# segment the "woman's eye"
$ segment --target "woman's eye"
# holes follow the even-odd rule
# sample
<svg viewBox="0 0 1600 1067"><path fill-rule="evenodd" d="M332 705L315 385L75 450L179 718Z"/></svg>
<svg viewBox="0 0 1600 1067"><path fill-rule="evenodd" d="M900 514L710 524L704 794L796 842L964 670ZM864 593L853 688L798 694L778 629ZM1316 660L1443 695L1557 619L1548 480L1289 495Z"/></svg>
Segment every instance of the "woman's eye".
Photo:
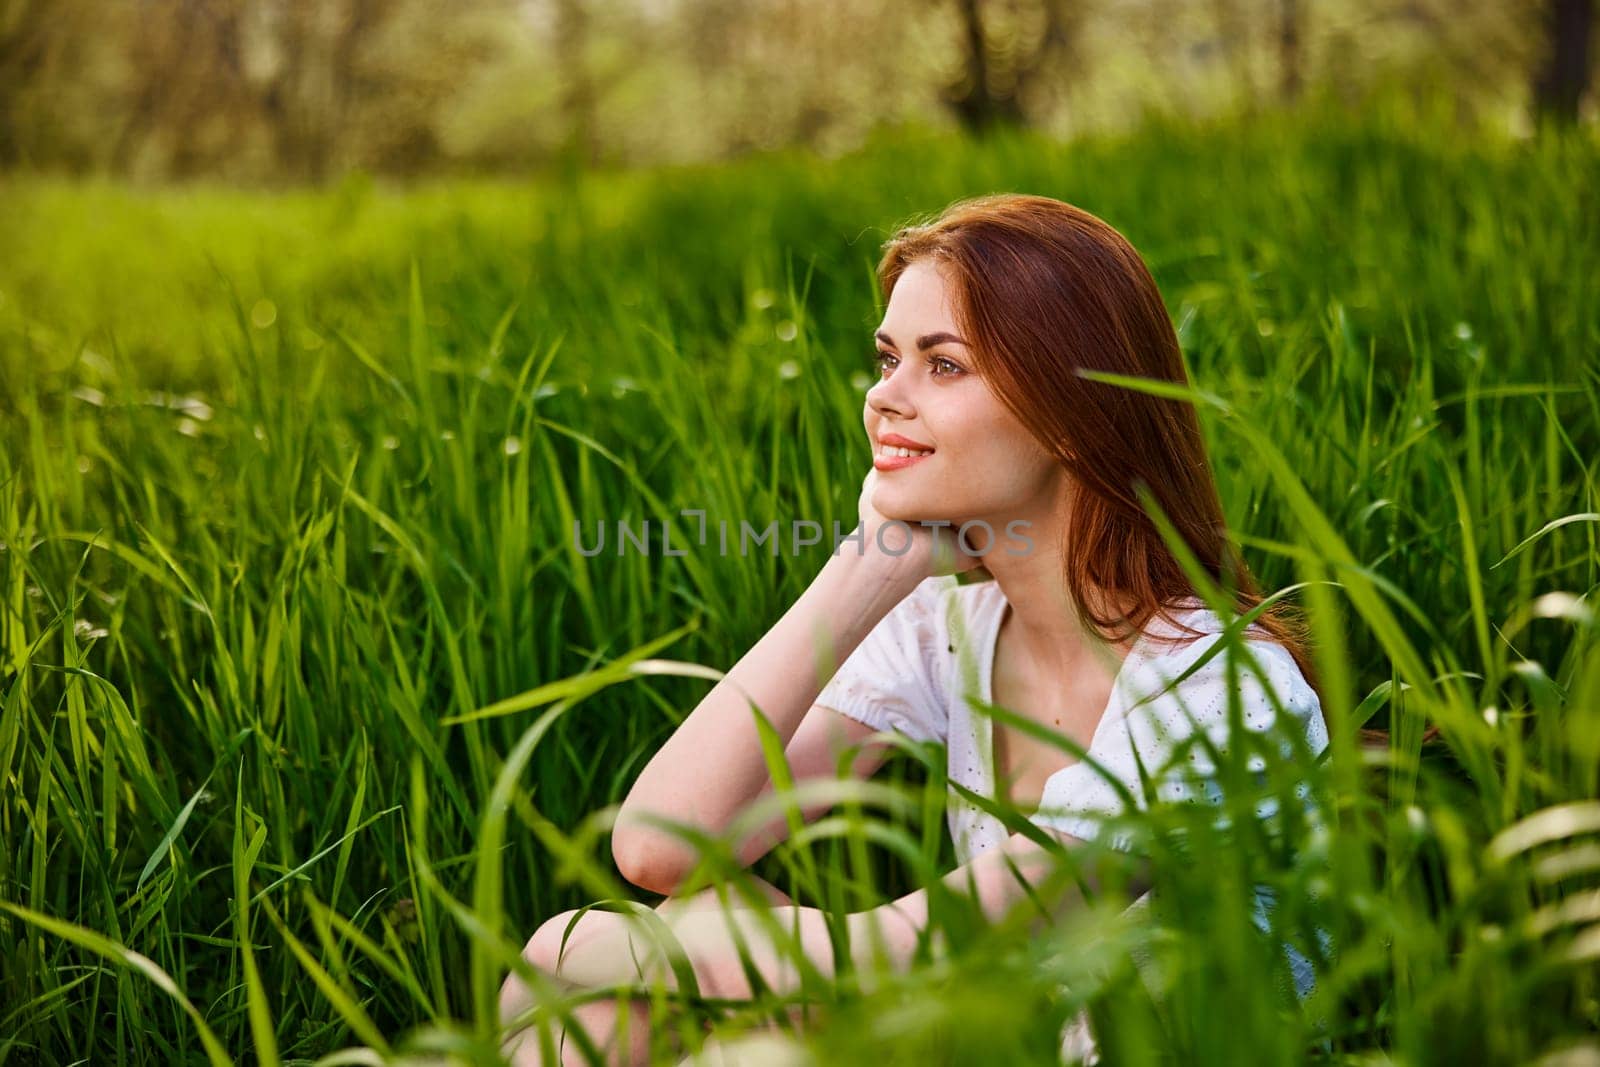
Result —
<svg viewBox="0 0 1600 1067"><path fill-rule="evenodd" d="M963 373L963 369L948 358L935 356L929 358L928 363L933 369L933 377L952 377ZM898 364L898 357L892 353L881 350L876 350L872 361L878 368L881 374L885 369L891 369Z"/></svg>

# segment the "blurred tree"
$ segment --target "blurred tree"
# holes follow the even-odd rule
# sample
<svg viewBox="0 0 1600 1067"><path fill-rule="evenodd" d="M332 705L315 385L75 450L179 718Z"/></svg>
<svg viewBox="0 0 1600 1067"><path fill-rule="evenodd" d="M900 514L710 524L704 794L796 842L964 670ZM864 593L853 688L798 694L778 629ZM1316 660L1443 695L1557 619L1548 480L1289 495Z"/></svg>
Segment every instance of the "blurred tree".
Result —
<svg viewBox="0 0 1600 1067"><path fill-rule="evenodd" d="M1465 5L1446 0L957 0L362 0L0 0L0 166L106 172L158 178L209 175L238 180L322 181L350 170L407 174L469 168L520 170L561 162L574 169L602 163L688 162L799 144L830 153L849 150L882 124L1024 125L1062 136L1135 122L1148 107L1196 115L1259 106L1270 94L1287 103L1319 85L1353 101L1383 80L1453 89L1459 117L1521 123L1531 91L1534 111L1569 121L1582 116L1591 75L1594 0L1533 0Z"/></svg>
<svg viewBox="0 0 1600 1067"><path fill-rule="evenodd" d="M1212 0L1212 10L1216 25L1216 43L1228 74L1231 97L1235 105L1249 111L1255 107L1257 100L1256 80L1253 67L1252 29L1261 19L1255 17L1255 12L1242 10L1237 0Z"/></svg>
<svg viewBox="0 0 1600 1067"><path fill-rule="evenodd" d="M107 134L105 101L108 91L104 71L115 43L95 34L103 16L89 0L0 0L0 167L59 165L85 170L95 162L94 144Z"/></svg>
<svg viewBox="0 0 1600 1067"><path fill-rule="evenodd" d="M163 150L165 172L182 178L197 172L221 154L238 151L248 128L256 123L250 83L252 68L240 24L239 0L147 0L141 12L118 28L124 31L129 73L120 129L111 147L110 165L119 172L138 169L138 153Z"/></svg>
<svg viewBox="0 0 1600 1067"><path fill-rule="evenodd" d="M569 152L577 159L590 163L598 161L601 152L597 143L596 92L587 57L589 49L589 19L583 0L555 0L555 51L562 65L562 78L565 87L562 96L562 120Z"/></svg>
<svg viewBox="0 0 1600 1067"><path fill-rule="evenodd" d="M503 24L505 3L493 0L458 5L453 19L441 19L435 4L424 0L143 0L138 9L111 24L120 34L127 73L121 87L120 123L106 162L116 172L150 171L177 177L216 172L240 177L262 173L315 182L354 164L410 173L436 162L439 152L433 127L440 104L453 92L461 71L484 61L493 49L494 31L486 12Z"/></svg>
<svg viewBox="0 0 1600 1067"><path fill-rule="evenodd" d="M965 127L978 131L1002 123L1019 124L1021 117L1014 93L998 87L991 81L988 58L989 46L982 15L980 0L955 0L961 18L965 42L965 65L959 79L947 88L946 101Z"/></svg>
<svg viewBox="0 0 1600 1067"><path fill-rule="evenodd" d="M21 110L25 90L37 80L39 69L46 61L52 42L42 0L3 0L0 4L0 165L14 165L22 160L24 117Z"/></svg>
<svg viewBox="0 0 1600 1067"><path fill-rule="evenodd" d="M982 0L955 0L961 31L963 64L957 77L943 86L942 99L963 127L977 132L997 125L1025 125L1038 113L1027 106L1030 96L1038 94L1046 80L1064 77L1076 50L1082 11L1069 0L1048 0L985 4ZM984 16L987 9L996 25L991 27Z"/></svg>
<svg viewBox="0 0 1600 1067"><path fill-rule="evenodd" d="M1279 69L1279 95L1284 102L1291 102L1299 96L1302 87L1300 19L1299 0L1279 0L1279 22L1278 45Z"/></svg>
<svg viewBox="0 0 1600 1067"><path fill-rule="evenodd" d="M511 0L454 0L447 6L440 0L381 0L387 5L355 46L351 62L356 91L351 98L343 139L353 160L363 166L392 173L416 175L448 162L442 143L441 126L451 106L476 71L491 66L502 53L515 12ZM519 86L503 85L501 92L516 93Z"/></svg>
<svg viewBox="0 0 1600 1067"><path fill-rule="evenodd" d="M1591 75L1590 47L1594 23L1594 0L1547 0L1544 10L1545 53L1542 64L1534 79L1533 94L1536 108L1541 116L1567 123L1576 121L1582 99L1589 86Z"/></svg>

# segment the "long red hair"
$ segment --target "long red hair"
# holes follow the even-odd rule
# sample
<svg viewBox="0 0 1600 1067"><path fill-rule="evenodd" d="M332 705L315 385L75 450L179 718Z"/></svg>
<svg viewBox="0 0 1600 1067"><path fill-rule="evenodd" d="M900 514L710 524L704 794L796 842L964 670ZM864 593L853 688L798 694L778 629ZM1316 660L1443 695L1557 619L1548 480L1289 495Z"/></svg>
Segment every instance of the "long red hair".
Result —
<svg viewBox="0 0 1600 1067"><path fill-rule="evenodd" d="M1085 369L1189 385L1176 333L1154 280L1139 254L1117 230L1090 213L1050 197L1020 194L994 194L957 201L931 220L905 225L887 241L877 271L885 301L909 263L927 258L946 268L956 291L953 312L981 373L1007 408L1069 472L1078 487L1065 536L1065 580L1085 628L1115 641L1137 633L1157 614L1177 627L1173 603L1196 593L1138 497L1137 485L1147 489L1210 578L1232 596L1241 615L1264 601L1244 560L1232 549L1196 411L1190 403L1081 377L1075 372ZM1291 654L1320 699L1305 619L1281 599L1265 609L1255 623ZM1100 601L1108 591L1135 604L1125 612Z"/></svg>

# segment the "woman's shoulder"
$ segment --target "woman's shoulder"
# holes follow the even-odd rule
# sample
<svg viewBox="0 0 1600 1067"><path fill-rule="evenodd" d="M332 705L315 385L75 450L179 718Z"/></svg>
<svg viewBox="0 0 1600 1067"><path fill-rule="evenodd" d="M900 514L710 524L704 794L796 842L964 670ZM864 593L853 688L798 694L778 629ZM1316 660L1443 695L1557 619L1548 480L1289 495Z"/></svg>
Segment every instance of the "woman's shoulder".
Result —
<svg viewBox="0 0 1600 1067"><path fill-rule="evenodd" d="M951 617L953 610L958 609L965 620L974 620L979 611L991 606L1001 597L998 584L991 578L963 581L959 575L933 575L924 579L908 593L902 604L910 613L932 620L945 630L958 628L957 621Z"/></svg>
<svg viewBox="0 0 1600 1067"><path fill-rule="evenodd" d="M1170 613L1179 625L1162 618L1153 619L1125 678L1125 704L1130 708L1147 704L1152 714L1167 719L1183 713L1198 719L1225 719L1231 690L1238 690L1248 724L1258 727L1275 716L1279 704L1294 715L1308 720L1308 726L1323 726L1319 699L1290 651L1257 623L1232 636L1222 618L1210 609L1187 604Z"/></svg>

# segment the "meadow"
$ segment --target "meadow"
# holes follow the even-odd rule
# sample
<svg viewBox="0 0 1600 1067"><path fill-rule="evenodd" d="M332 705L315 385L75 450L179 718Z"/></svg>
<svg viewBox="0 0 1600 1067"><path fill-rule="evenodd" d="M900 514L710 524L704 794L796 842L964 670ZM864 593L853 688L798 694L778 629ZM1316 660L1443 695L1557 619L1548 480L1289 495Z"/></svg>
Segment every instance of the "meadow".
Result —
<svg viewBox="0 0 1600 1067"><path fill-rule="evenodd" d="M1043 939L943 902L950 953L877 988L822 987L827 1022L807 1034L820 1063L1052 1062L1061 1021L1087 1004L1110 1063L1593 1062L1600 1058L1600 663L1594 593L1600 574L1600 151L1591 134L1521 140L1450 125L1448 102L1395 98L1199 124L1154 119L1134 133L1062 144L1010 133L978 143L904 129L837 160L776 152L717 166L391 185L356 175L321 191L6 178L0 243L0 1063L495 1062L495 991L541 919L596 900L656 902L616 876L607 819L656 745L804 589L829 551L583 556L570 536L574 519L672 522L674 544L692 544L691 508L734 524L804 516L849 527L869 456L860 416L880 306L871 274L880 243L899 223L969 194L1005 190L1055 195L1107 219L1147 257L1183 341L1230 527L1261 584L1302 606L1311 624L1332 747L1305 775L1336 817L1324 832L1214 834L1182 809L1143 812L1166 910L1139 924L1093 909ZM760 860L755 871L804 902L846 912L921 885L951 864L940 752L908 744L880 774L891 802L845 798L834 816ZM1283 938L1325 927L1342 947L1303 1004L1272 998L1272 951L1250 933L1244 885L1276 885ZM1157 1001L1126 964L1134 944L1172 963ZM683 1006L732 1029L780 1006Z"/></svg>

